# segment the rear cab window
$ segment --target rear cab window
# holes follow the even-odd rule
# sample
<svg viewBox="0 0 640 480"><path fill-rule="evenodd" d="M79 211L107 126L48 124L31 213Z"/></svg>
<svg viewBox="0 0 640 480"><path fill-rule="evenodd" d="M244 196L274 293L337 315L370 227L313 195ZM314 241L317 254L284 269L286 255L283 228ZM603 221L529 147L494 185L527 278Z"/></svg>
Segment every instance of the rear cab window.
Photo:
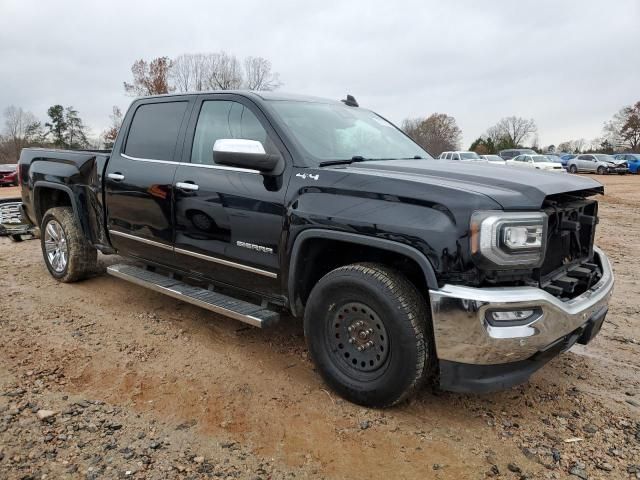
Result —
<svg viewBox="0 0 640 480"><path fill-rule="evenodd" d="M149 103L140 105L136 110L130 126L123 153L128 156L136 158L169 161L173 160L179 133L188 105L188 101L171 101L173 102Z"/></svg>

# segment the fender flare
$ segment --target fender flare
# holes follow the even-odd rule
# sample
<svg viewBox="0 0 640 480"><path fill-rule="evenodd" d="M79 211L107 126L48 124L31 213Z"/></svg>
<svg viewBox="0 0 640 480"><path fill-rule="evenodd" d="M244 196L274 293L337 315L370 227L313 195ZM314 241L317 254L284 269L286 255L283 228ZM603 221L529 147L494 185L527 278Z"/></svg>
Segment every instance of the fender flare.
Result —
<svg viewBox="0 0 640 480"><path fill-rule="evenodd" d="M288 278L288 294L290 309L295 317L300 313L296 301L296 284L295 280L300 251L307 240L314 239L324 239L342 241L353 244L373 247L393 252L407 257L416 262L422 271L427 285L429 289L439 289L436 275L432 265L425 255L414 247L401 243L395 241L348 232L318 229L312 228L303 231L295 238L289 265Z"/></svg>
<svg viewBox="0 0 640 480"><path fill-rule="evenodd" d="M86 238L90 238L88 235L88 227L82 220L79 213L76 196L74 192L69 186L47 181L38 181L34 183L33 188L34 207L35 211L34 214L39 225L40 224L44 215L47 212L41 211L41 207L38 193L41 188L55 189L66 193L70 200L74 217L77 219Z"/></svg>

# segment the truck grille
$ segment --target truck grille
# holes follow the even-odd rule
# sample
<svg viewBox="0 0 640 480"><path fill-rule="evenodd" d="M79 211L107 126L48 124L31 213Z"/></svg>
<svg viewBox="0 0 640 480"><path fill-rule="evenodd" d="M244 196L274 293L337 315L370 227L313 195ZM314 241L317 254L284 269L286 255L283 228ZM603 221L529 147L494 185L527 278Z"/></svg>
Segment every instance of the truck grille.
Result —
<svg viewBox="0 0 640 480"><path fill-rule="evenodd" d="M538 272L538 280L541 288L559 297L575 297L588 289L601 277L601 268L593 262L593 248L596 226L598 222L597 212L598 206L597 201L570 197L557 199L548 198L543 207L549 218L546 254L544 261Z"/></svg>

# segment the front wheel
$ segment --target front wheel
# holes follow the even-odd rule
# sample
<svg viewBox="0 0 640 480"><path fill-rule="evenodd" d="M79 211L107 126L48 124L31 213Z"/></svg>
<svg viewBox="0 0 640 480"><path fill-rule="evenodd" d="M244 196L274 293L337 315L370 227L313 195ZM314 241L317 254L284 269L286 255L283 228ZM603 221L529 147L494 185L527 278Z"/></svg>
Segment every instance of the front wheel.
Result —
<svg viewBox="0 0 640 480"><path fill-rule="evenodd" d="M324 380L343 397L357 404L372 407L384 407L393 405L405 399L415 392L434 369L435 359L431 321L425 301L412 283L400 273L381 265L370 263L363 263L340 267L326 274L312 290L305 309L304 328L310 354Z"/></svg>
<svg viewBox="0 0 640 480"><path fill-rule="evenodd" d="M43 217L41 227L41 246L45 263L51 275L59 281L67 283L84 279L95 269L97 262L97 251L87 240L84 236L78 221L70 207L57 207L48 210Z"/></svg>
<svg viewBox="0 0 640 480"><path fill-rule="evenodd" d="M576 166L575 165L571 165L569 168L569 172L573 174L577 174L578 172L578 170Z"/></svg>
<svg viewBox="0 0 640 480"><path fill-rule="evenodd" d="M605 167L601 166L599 168L598 166L597 173L600 175L604 175L606 174L606 170Z"/></svg>

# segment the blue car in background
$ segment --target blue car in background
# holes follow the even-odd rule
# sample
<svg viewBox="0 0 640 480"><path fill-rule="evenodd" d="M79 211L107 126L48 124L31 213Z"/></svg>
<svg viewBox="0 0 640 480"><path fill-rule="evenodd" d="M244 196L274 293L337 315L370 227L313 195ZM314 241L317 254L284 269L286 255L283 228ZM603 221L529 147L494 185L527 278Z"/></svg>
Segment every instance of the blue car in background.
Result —
<svg viewBox="0 0 640 480"><path fill-rule="evenodd" d="M564 154L560 157L566 166L566 164L567 162L577 156L577 154Z"/></svg>
<svg viewBox="0 0 640 480"><path fill-rule="evenodd" d="M640 174L640 154L634 153L627 153L623 154L618 154L614 156L615 159L620 160L625 160L628 165L629 172L633 174Z"/></svg>

